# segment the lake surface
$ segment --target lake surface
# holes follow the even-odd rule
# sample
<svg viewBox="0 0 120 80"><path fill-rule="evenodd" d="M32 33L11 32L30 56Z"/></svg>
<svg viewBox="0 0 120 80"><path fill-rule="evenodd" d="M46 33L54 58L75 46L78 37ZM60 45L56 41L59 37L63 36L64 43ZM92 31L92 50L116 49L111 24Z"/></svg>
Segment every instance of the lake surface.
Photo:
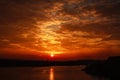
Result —
<svg viewBox="0 0 120 80"><path fill-rule="evenodd" d="M80 71L85 67L83 66L52 66L50 67L12 67L0 68L0 80L110 80L106 78L105 78L101 77L103 78L92 76L87 74L83 71Z"/></svg>

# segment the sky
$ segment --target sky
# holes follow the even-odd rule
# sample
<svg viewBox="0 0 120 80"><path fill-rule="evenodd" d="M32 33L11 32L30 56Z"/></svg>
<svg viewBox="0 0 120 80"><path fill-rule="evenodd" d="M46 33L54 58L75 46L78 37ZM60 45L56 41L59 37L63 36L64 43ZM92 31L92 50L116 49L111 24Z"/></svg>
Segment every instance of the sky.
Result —
<svg viewBox="0 0 120 80"><path fill-rule="evenodd" d="M78 59L104 59L110 56L119 56L120 54L120 4L120 0L0 0L0 58L5 58L26 59L44 59L49 57L49 55L54 55L55 59L59 59L63 60L65 59L69 60Z"/></svg>

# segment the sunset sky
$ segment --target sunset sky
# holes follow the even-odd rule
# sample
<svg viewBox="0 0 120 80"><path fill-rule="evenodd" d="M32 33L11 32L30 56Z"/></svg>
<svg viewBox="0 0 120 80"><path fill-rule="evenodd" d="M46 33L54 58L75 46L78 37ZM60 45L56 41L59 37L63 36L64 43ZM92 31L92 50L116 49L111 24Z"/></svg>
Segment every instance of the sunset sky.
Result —
<svg viewBox="0 0 120 80"><path fill-rule="evenodd" d="M0 0L0 58L5 58L26 59L46 59L51 56L49 55L54 55L54 58L63 60L64 59L71 59L69 60L78 59L103 59L109 57L109 56L120 55L120 0Z"/></svg>

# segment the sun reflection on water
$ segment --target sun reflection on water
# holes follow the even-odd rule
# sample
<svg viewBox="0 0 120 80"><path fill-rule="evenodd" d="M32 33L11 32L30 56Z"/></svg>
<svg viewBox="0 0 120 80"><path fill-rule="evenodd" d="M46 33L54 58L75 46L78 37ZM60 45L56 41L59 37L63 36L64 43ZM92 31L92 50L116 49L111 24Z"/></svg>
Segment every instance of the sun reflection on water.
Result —
<svg viewBox="0 0 120 80"><path fill-rule="evenodd" d="M52 66L50 69L50 80L54 80L54 70Z"/></svg>

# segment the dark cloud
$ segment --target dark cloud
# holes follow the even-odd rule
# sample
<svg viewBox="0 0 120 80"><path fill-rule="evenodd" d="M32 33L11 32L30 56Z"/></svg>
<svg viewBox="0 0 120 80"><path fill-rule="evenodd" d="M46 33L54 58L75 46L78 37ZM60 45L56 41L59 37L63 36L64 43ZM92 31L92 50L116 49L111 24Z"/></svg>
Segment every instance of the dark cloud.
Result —
<svg viewBox="0 0 120 80"><path fill-rule="evenodd" d="M120 1L119 0L113 1L115 0L103 0L101 3L97 2L92 5L90 5L86 7L83 8L89 10L94 10L92 9L96 10L96 14L100 14L102 17L106 17L113 18L120 17L119 15L120 13L119 8L120 10Z"/></svg>
<svg viewBox="0 0 120 80"><path fill-rule="evenodd" d="M120 15L119 17L120 12L119 7L120 9L120 2L119 0L113 1L115 0L104 0L100 1L96 0L85 0L82 2L71 4L67 4L63 6L63 11L66 15L70 15L78 18L79 20L78 22L64 23L61 25L63 29L60 30L75 31L80 31L87 32L92 34L94 35L91 35L87 36L92 38L95 34L96 36L96 34L101 36L102 35L111 35L111 37L107 39L111 40L109 39L115 40L119 40L120 35L119 31L120 33ZM86 22L81 22L84 21ZM85 35L84 37L86 37ZM97 35L96 37L98 37Z"/></svg>
<svg viewBox="0 0 120 80"><path fill-rule="evenodd" d="M28 1L18 0L11 0L7 1L9 0L5 0L2 2L1 0L0 5L1 3L0 8L0 15L1 13L0 19L0 23L3 24L18 24L26 22L30 23L32 23L30 22L35 23L34 19L32 18L41 18L38 20L44 20L48 18L44 15L44 9L48 7L49 6L51 5L44 2L40 1L42 2L38 1L40 2L36 2L32 0ZM42 5L43 4L45 5Z"/></svg>
<svg viewBox="0 0 120 80"><path fill-rule="evenodd" d="M45 9L50 7L50 4L52 7L52 3L46 3L50 1L48 0L36 0L38 1L32 0L27 1L21 0L1 0L0 3L0 40L2 40L6 39L10 41L9 43L5 43L1 41L1 46L3 46L3 45L5 46L0 48L8 47L6 46L11 47L13 47L9 44L11 43L18 44L25 46L35 48L33 47L37 47L33 45L37 42L34 41L37 41L35 37L37 34L38 33L39 35L40 31L38 30L36 29L39 29L35 26L36 24L36 20L43 21L49 20L47 19L49 18L45 15L44 11ZM22 37L25 35L27 35L26 37Z"/></svg>

